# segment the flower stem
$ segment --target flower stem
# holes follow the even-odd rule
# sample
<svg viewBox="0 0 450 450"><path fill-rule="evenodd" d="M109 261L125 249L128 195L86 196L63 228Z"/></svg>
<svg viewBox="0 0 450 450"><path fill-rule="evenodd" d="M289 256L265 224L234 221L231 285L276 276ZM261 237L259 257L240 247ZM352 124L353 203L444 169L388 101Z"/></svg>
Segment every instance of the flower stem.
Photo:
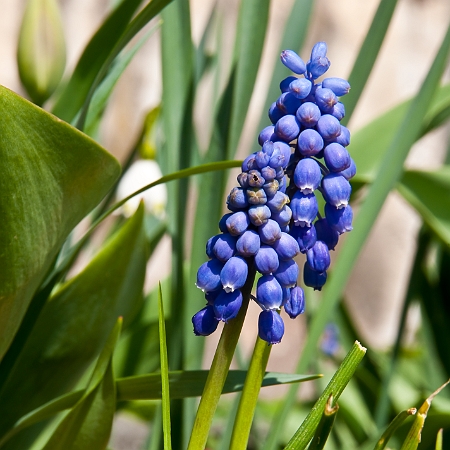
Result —
<svg viewBox="0 0 450 450"><path fill-rule="evenodd" d="M212 421L230 366L244 321L256 272L254 267L250 267L246 283L242 289L243 299L243 303L237 317L225 325L206 381L204 390L202 395L188 446L188 450L204 450Z"/></svg>
<svg viewBox="0 0 450 450"><path fill-rule="evenodd" d="M249 369L246 378L235 421L230 447L230 450L246 450L249 436L258 397L264 375L272 346L265 341L257 337Z"/></svg>

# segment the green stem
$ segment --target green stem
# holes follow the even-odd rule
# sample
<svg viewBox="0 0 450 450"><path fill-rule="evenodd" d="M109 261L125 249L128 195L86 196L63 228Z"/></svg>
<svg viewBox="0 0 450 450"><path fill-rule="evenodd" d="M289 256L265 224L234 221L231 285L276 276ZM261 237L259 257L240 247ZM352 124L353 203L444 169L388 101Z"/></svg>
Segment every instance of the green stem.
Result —
<svg viewBox="0 0 450 450"><path fill-rule="evenodd" d="M322 417L309 447L308 446L308 450L322 450L326 443L330 433L333 427L337 413L339 408L337 404L333 405L333 395L331 394L328 399Z"/></svg>
<svg viewBox="0 0 450 450"><path fill-rule="evenodd" d="M401 411L390 424L381 437L375 446L373 450L384 450L387 444L394 433L405 420L409 417L416 414L417 410L416 408L409 408L411 409Z"/></svg>
<svg viewBox="0 0 450 450"><path fill-rule="evenodd" d="M231 441L230 450L244 450L246 449L258 397L264 375L271 350L272 345L268 345L265 341L257 337L249 369L246 378L235 421Z"/></svg>
<svg viewBox="0 0 450 450"><path fill-rule="evenodd" d="M235 350L243 324L249 303L250 295L256 273L254 267L250 268L246 283L242 289L243 299L243 303L237 317L225 325L207 378L196 416L188 447L188 450L204 450L205 448L210 428L215 411L217 407Z"/></svg>

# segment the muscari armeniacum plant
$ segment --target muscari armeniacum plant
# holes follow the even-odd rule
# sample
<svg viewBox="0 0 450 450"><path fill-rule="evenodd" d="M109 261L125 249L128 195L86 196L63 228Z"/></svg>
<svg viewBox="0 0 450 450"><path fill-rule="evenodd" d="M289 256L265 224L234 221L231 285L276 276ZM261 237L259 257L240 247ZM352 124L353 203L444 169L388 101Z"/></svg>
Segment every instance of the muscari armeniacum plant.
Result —
<svg viewBox="0 0 450 450"><path fill-rule="evenodd" d="M293 50L286 50L281 53L281 62L295 74L284 79L280 84L281 95L270 107L268 114L272 123L261 131L257 139L262 149L251 154L243 161L242 171L237 178L239 186L233 188L227 199L228 213L218 222L221 233L209 239L206 245L206 253L209 259L198 269L196 285L205 293L207 305L192 317L195 335L208 336L217 329L219 321L228 322L237 316L243 302L242 289L247 280L249 269L254 267L261 275L257 281L256 296L252 297L261 308L258 325L259 337L270 344L280 343L284 333L284 324L279 312L283 307L291 319L305 312L304 290L298 284L299 268L295 258L301 253L306 255L303 271L303 283L319 291L326 282L330 259L330 250L334 250L341 234L352 229L352 210L348 202L352 191L348 180L355 175L356 167L346 148L350 142L350 131L339 123L345 114L345 108L338 98L350 92L350 85L345 79L331 77L320 80L330 66L326 42L319 42L313 47L309 61L305 63ZM324 213L320 213L316 195L317 191L323 195L325 202Z"/></svg>

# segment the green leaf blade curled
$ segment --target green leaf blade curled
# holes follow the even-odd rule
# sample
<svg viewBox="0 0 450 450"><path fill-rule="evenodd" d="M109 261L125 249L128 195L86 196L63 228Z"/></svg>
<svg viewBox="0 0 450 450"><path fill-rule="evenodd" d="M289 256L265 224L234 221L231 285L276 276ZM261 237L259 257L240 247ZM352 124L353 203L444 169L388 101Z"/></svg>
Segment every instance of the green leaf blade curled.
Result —
<svg viewBox="0 0 450 450"><path fill-rule="evenodd" d="M74 385L101 350L108 335L118 316L123 316L125 323L129 322L141 303L147 257L145 232L143 224L143 204L133 217L126 222L82 272L66 283L49 300L42 311L31 334L0 392L0 416L8 418L1 421L0 427L2 432L23 415L65 392Z"/></svg>
<svg viewBox="0 0 450 450"><path fill-rule="evenodd" d="M45 276L65 239L76 224L99 203L119 175L120 167L116 160L96 143L75 129L8 90L0 86L0 186L2 193L0 200L0 211L3 219L0 231L0 337L0 360L6 352L19 326L34 293Z"/></svg>

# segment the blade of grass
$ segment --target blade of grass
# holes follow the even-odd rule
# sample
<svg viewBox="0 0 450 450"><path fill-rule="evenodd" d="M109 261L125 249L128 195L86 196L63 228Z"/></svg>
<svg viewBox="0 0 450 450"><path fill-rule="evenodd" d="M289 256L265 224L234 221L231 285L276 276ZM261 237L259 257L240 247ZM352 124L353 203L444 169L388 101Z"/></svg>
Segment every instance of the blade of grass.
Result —
<svg viewBox="0 0 450 450"><path fill-rule="evenodd" d="M343 102L345 106L346 115L342 121L342 125L346 125L350 119L370 75L383 42L398 0L381 0L368 32L362 45L349 77L349 82L351 86L351 93L344 98Z"/></svg>
<svg viewBox="0 0 450 450"><path fill-rule="evenodd" d="M326 388L313 407L310 412L294 435L285 448L285 450L298 450L305 449L311 440L319 424L325 407L331 394L336 402L340 396L353 375L356 369L366 353L366 348L362 347L357 340L342 362L339 368L333 376Z"/></svg>
<svg viewBox="0 0 450 450"><path fill-rule="evenodd" d="M325 326L331 318L359 254L378 214L388 194L402 174L404 161L419 132L427 110L445 67L450 49L450 27L449 27L436 57L417 95L413 101L382 162L378 174L367 195L354 222L354 229L347 239L335 262L334 268L325 288L319 313L313 317L301 358L297 367L297 372L302 372L309 366L316 352L316 345ZM280 408L267 438L264 449L274 448L286 417L295 400L295 389L290 389L285 401Z"/></svg>
<svg viewBox="0 0 450 450"><path fill-rule="evenodd" d="M166 340L165 321L164 310L162 296L161 284L159 282L159 293L158 297L159 313L159 333L160 349L161 371L162 399L162 419L164 442L164 450L171 450L171 430L170 407L169 371L168 367L167 344Z"/></svg>
<svg viewBox="0 0 450 450"><path fill-rule="evenodd" d="M399 413L389 425L375 446L373 450L384 450L387 444L394 433L405 420L409 417L416 414L417 410L416 408L409 408L411 409L404 410Z"/></svg>
<svg viewBox="0 0 450 450"><path fill-rule="evenodd" d="M333 407L333 395L330 396L325 406L325 408L318 426L312 440L308 450L322 450L326 443L333 427L339 407L336 403Z"/></svg>

